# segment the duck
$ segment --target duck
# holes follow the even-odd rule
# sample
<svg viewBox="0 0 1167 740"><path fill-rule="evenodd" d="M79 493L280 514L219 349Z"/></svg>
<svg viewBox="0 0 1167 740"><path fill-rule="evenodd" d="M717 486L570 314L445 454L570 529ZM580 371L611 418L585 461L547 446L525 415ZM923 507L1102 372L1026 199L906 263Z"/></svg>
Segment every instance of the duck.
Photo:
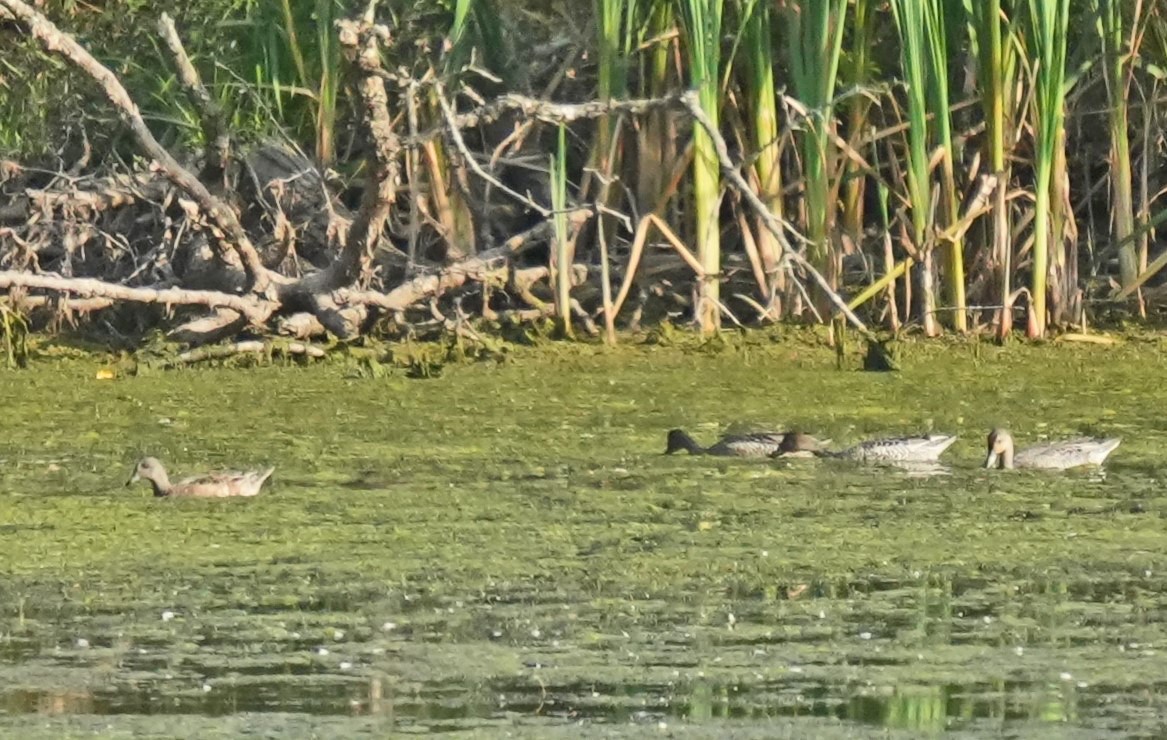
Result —
<svg viewBox="0 0 1167 740"><path fill-rule="evenodd" d="M256 471L237 472L231 471L214 472L187 478L172 484L163 464L155 457L145 457L138 462L131 477L126 483L127 487L141 480L150 481L155 497L203 497L207 498L256 496L274 471L274 467Z"/></svg>
<svg viewBox="0 0 1167 740"><path fill-rule="evenodd" d="M1094 438L1084 437L1044 443L1015 452L1014 439L1008 430L996 427L988 434L985 468L1013 469L1018 468L1061 470L1086 466L1100 466L1121 443L1120 438Z"/></svg>
<svg viewBox="0 0 1167 740"><path fill-rule="evenodd" d="M794 457L799 458L812 458L826 452L826 446L832 442L829 438L821 440L811 435L798 431L791 431L785 433L778 449L770 454L769 457L776 458Z"/></svg>
<svg viewBox="0 0 1167 740"><path fill-rule="evenodd" d="M928 463L937 461L940 455L958 439L956 435L931 434L924 436L907 436L869 440L840 451L818 450L813 453L820 457L838 458L868 463Z"/></svg>
<svg viewBox="0 0 1167 740"><path fill-rule="evenodd" d="M775 457L822 450L829 440L819 440L808 434L800 432L759 432L725 435L710 447L703 447L682 429L673 429L668 432L666 454L671 454L683 450L695 455L733 456L754 458Z"/></svg>

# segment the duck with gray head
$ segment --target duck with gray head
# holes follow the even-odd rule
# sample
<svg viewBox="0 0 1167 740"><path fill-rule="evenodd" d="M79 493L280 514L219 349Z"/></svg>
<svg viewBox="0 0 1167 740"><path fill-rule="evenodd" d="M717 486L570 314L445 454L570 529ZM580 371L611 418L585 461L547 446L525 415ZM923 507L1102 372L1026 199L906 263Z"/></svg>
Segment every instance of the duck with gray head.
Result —
<svg viewBox="0 0 1167 740"><path fill-rule="evenodd" d="M987 454L985 468L1013 469L1018 468L1061 470L1087 466L1101 466L1107 458L1121 443L1120 438L1091 438L1085 437L1042 443L1016 452L1012 435L1006 429L996 428L991 431L987 439Z"/></svg>
<svg viewBox="0 0 1167 740"><path fill-rule="evenodd" d="M257 495L264 484L275 470L273 466L260 471L234 472L214 472L187 478L172 484L162 463L154 457L146 457L138 462L130 479L126 482L127 487L140 480L150 481L155 497L244 497Z"/></svg>
<svg viewBox="0 0 1167 740"><path fill-rule="evenodd" d="M804 451L809 452L815 449L822 449L829 440L821 441L801 432L759 432L725 435L710 447L703 447L684 431L679 428L668 431L666 455L683 450L695 455L735 456L740 457L761 458Z"/></svg>

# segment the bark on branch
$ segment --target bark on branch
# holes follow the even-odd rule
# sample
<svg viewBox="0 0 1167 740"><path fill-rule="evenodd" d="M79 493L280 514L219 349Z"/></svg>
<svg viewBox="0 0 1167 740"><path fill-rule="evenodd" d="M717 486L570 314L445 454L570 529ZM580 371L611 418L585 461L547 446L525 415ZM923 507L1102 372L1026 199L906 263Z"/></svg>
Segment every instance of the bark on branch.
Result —
<svg viewBox="0 0 1167 740"><path fill-rule="evenodd" d="M160 289L124 286L90 278L66 278L61 276L12 271L0 271L0 289L23 288L45 289L78 296L144 303L205 306L211 308L228 308L245 316L252 324L261 325L269 318L277 304L251 296L243 296L211 291L170 288Z"/></svg>
<svg viewBox="0 0 1167 740"><path fill-rule="evenodd" d="M363 107L363 119L373 146L368 181L359 210L349 228L345 245L337 259L326 269L308 276L297 287L298 291L316 294L327 292L354 283L367 268L395 201L399 176L399 156L401 147L393 126L385 82L379 74L382 42L388 44L390 39L388 28L373 23L367 15L363 20L342 20L338 22L339 42L344 54L362 72L357 88Z"/></svg>

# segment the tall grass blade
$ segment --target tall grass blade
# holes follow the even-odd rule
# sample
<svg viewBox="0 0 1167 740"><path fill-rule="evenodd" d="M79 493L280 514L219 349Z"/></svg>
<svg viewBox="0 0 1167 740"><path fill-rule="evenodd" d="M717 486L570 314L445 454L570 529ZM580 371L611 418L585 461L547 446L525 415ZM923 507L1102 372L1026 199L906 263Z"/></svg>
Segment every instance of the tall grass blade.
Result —
<svg viewBox="0 0 1167 740"><path fill-rule="evenodd" d="M1129 288L1137 278L1139 269L1135 243L1129 238L1134 231L1134 208L1131 158L1128 127L1129 123L1128 93L1130 82L1130 71L1134 58L1123 34L1123 6L1129 6L1135 14L1141 9L1141 3L1127 0L1093 0L1092 9L1097 18L1096 27L1102 43L1103 55L1103 79L1106 85L1110 143L1110 173L1114 238L1118 245L1120 284L1123 289ZM1138 18L1134 17L1131 26L1138 27Z"/></svg>
<svg viewBox="0 0 1167 740"><path fill-rule="evenodd" d="M754 167L758 181L760 198L775 216L783 217L782 188L781 134L774 68L775 64L772 38L773 28L769 2L762 0L747 0L739 5L743 28L743 53L741 60L747 72L745 86L749 116L748 127L755 150ZM756 246L763 273L767 276L766 295L762 295L767 313L776 319L781 313L780 297L784 288L781 271L777 268L781 257L781 247L774 236L758 219L754 232L756 236Z"/></svg>
<svg viewBox="0 0 1167 740"><path fill-rule="evenodd" d="M697 320L703 333L715 331L720 327L720 302L719 289L720 267L720 165L711 139L702 126L693 126L694 158L693 163L697 250L703 273L700 283ZM680 0L686 52L691 84L697 91L701 107L715 127L718 123L720 104L721 33L724 0Z"/></svg>
<svg viewBox="0 0 1167 740"><path fill-rule="evenodd" d="M835 211L833 199L831 137L834 130L833 108L847 5L846 0L785 0L780 4L783 22L787 30L787 47L790 78L795 95L809 111L808 119L801 123L800 136L805 187L806 231L812 264L824 274L832 290L837 290L841 266L839 257L830 240ZM825 297L819 296L820 309L824 311L829 308Z"/></svg>
<svg viewBox="0 0 1167 740"><path fill-rule="evenodd" d="M1034 226L1033 261L1030 290L1030 313L1027 333L1032 337L1044 336L1047 323L1047 284L1051 241L1060 241L1061 233L1053 233L1051 217L1055 180L1063 180L1065 172L1056 172L1060 160L1056 149L1064 143L1066 38L1069 16L1069 0L1028 0L1028 14L1026 27L1032 83L1034 87L1033 105L1034 133Z"/></svg>
<svg viewBox="0 0 1167 740"><path fill-rule="evenodd" d="M997 304L997 337L1002 340L1012 332L1012 278L1013 264L1011 222L1006 194L1010 180L1010 158L1012 131L1020 115L1015 93L1017 68L1016 22L1003 14L1001 0L963 0L969 24L970 49L975 60L985 127L984 152L991 174L997 177L999 185L994 191L990 224L990 250L985 260L998 289L992 302Z"/></svg>
<svg viewBox="0 0 1167 740"><path fill-rule="evenodd" d="M564 336L572 337L570 295L572 268L570 252L570 238L567 214L566 127L560 123L558 130L557 152L551 155L550 162L551 187L555 241L554 257L552 268L556 289L556 304L561 330Z"/></svg>

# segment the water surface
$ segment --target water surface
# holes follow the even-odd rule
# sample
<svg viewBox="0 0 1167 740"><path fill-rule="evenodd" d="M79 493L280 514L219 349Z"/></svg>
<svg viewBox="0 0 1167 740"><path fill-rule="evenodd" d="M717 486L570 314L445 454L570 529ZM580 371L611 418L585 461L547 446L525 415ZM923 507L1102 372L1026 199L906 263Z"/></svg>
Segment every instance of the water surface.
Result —
<svg viewBox="0 0 1167 740"><path fill-rule="evenodd" d="M351 736L444 731L521 736L910 736L921 732L1016 737L1123 737L1166 733L1167 530L1163 523L1167 392L1161 342L998 348L942 344L909 347L901 374L836 371L832 351L803 343L756 338L720 350L646 345L607 353L582 346L519 350L511 362L454 366L428 381L369 374L354 364L189 370L97 380L98 360L52 361L0 377L0 734L25 737L122 736ZM825 461L756 462L662 455L665 430L680 425L708 444L730 424L743 428L799 427L846 444L871 435L933 430L962 435L946 455L952 475L928 477ZM983 435L995 424L1010 424L1019 442L1086 432L1124 437L1104 475L983 472ZM178 475L219 467L276 464L273 486L256 499L219 501L154 500L147 489L122 487L139 454L161 456Z"/></svg>

